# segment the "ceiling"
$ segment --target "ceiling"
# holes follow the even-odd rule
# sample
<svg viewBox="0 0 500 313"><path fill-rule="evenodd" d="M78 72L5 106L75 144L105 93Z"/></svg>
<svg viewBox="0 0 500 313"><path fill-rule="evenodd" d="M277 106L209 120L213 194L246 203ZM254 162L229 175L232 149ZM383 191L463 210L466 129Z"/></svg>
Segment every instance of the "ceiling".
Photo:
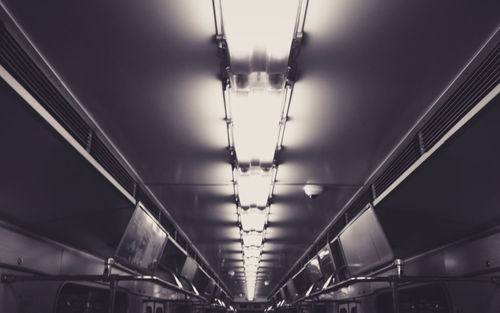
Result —
<svg viewBox="0 0 500 313"><path fill-rule="evenodd" d="M27 35L97 123L168 210L236 297L244 293L244 285L236 277L243 273L240 238L234 198L223 103L211 0L88 1L76 2L61 1L2 0ZM417 1L309 0L304 37L298 61L298 78L294 88L273 201L271 208L263 256L263 279L258 284L256 297L266 297L286 272L352 196L497 27L500 7L496 1ZM324 193L316 199L308 199L301 189L307 181L324 185ZM234 278L228 274L236 270Z"/></svg>
<svg viewBox="0 0 500 313"><path fill-rule="evenodd" d="M442 146L430 159L425 162L392 192L375 207L380 221L397 257L404 259L454 241L490 229L499 223L500 215L496 206L497 191L500 186L499 180L500 168L496 161L500 156L500 147L491 135L500 132L500 96L497 95L492 101ZM420 231L425 227L425 232Z"/></svg>

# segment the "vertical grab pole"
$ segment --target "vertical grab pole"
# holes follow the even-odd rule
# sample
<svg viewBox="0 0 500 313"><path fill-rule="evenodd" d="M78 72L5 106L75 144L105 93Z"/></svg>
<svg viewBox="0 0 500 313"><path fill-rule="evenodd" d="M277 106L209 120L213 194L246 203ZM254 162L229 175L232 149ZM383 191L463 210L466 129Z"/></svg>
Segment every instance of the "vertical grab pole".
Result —
<svg viewBox="0 0 500 313"><path fill-rule="evenodd" d="M109 258L105 260L105 265L103 273L103 280L108 281L109 281L110 291L109 296L108 309L108 313L114 313L115 297L116 294L117 280L111 275L112 267L114 263L114 259L113 258Z"/></svg>
<svg viewBox="0 0 500 313"><path fill-rule="evenodd" d="M117 280L113 278L111 278L110 283L110 293L108 307L108 313L114 313L115 297L116 294Z"/></svg>
<svg viewBox="0 0 500 313"><path fill-rule="evenodd" d="M400 313L399 303L398 286L397 278L395 278L391 283L392 292L393 308L393 312L396 313Z"/></svg>
<svg viewBox="0 0 500 313"><path fill-rule="evenodd" d="M398 280L402 277L404 273L403 260L399 259L395 259L394 264L396 267L396 275L393 279L391 283L392 292L393 308L393 312L396 313L400 313L399 299L398 288Z"/></svg>

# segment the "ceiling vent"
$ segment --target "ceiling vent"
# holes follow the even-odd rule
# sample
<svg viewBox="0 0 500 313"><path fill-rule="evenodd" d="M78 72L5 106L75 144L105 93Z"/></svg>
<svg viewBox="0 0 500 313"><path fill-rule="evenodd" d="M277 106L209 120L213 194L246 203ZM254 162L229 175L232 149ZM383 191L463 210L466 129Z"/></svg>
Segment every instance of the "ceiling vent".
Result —
<svg viewBox="0 0 500 313"><path fill-rule="evenodd" d="M387 168L377 177L372 185L373 199L382 193L393 183L414 163L419 159L422 154L428 151L455 125L482 99L500 83L500 44L497 44L483 59L474 69L464 72L466 77L461 84L446 97L443 104L436 109L430 117L423 125L420 130L394 158Z"/></svg>
<svg viewBox="0 0 500 313"><path fill-rule="evenodd" d="M459 87L450 95L446 101L432 116L421 129L423 144L426 151L430 149L448 131L500 82L500 46L498 43L495 47L484 59L467 77Z"/></svg>
<svg viewBox="0 0 500 313"><path fill-rule="evenodd" d="M107 147L104 143L95 133L89 125L71 105L68 101L22 48L2 24L0 27L0 62L11 75L56 119L72 136L76 141L90 153L123 188L132 195L135 196L135 181Z"/></svg>

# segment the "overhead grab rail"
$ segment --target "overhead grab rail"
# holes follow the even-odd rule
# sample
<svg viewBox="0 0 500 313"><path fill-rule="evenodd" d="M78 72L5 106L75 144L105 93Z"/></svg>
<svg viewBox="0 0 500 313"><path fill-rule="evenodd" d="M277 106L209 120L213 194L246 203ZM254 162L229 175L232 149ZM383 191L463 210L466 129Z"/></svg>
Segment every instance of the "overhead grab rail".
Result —
<svg viewBox="0 0 500 313"><path fill-rule="evenodd" d="M73 281L96 282L104 282L109 283L110 293L108 311L110 313L114 313L114 300L119 281L136 281L149 282L174 291L199 299L206 302L209 300L206 298L193 292L183 289L172 283L153 275L130 275L112 274L111 272L114 262L113 258L109 258L105 261L103 274L99 275L47 275L43 274L33 275L19 275L2 273L0 277L0 282L7 284L13 283L28 282L55 281Z"/></svg>
<svg viewBox="0 0 500 313"><path fill-rule="evenodd" d="M308 295L295 300L288 305L293 306L307 300L315 298L323 294L331 293L358 283L367 283L384 282L389 283L392 291L394 313L400 313L399 304L398 289L400 284L405 283L439 282L461 282L484 283L490 283L500 285L500 276L486 276L481 277L473 276L426 276L422 275L418 276L404 275L404 262L400 259L396 259L393 263L397 273L396 275L382 276L361 276L353 277L329 286L319 291L314 292ZM344 299L338 301L332 300L333 302L346 301Z"/></svg>

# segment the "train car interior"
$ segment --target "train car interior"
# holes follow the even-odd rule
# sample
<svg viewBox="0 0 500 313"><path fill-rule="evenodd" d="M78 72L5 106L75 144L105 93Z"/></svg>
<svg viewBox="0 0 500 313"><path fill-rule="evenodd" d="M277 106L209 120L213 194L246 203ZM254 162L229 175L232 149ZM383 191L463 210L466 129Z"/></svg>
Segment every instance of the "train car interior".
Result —
<svg viewBox="0 0 500 313"><path fill-rule="evenodd" d="M498 313L500 309L500 6L499 0L146 0L72 1L0 0L0 313Z"/></svg>

